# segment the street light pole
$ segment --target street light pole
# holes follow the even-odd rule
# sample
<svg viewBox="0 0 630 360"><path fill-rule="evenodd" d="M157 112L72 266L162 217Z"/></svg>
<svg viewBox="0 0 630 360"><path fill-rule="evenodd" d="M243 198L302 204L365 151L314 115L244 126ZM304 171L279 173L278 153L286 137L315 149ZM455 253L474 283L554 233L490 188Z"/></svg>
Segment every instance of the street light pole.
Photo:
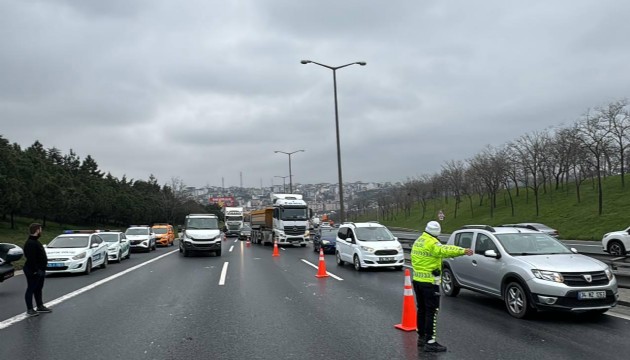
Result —
<svg viewBox="0 0 630 360"><path fill-rule="evenodd" d="M293 193L292 184L292 176L291 159L291 155L292 155L298 152L305 152L305 150L301 149L302 150L297 150L292 152L276 151L274 152L277 153L282 153L288 155L289 159L289 171L290 187L290 191L291 195ZM286 193L286 188L285 191Z"/></svg>
<svg viewBox="0 0 630 360"><path fill-rule="evenodd" d="M286 183L285 179L289 176L273 176L275 177L282 178L283 180L283 192L286 193Z"/></svg>
<svg viewBox="0 0 630 360"><path fill-rule="evenodd" d="M337 149L338 174L339 188L340 214L339 222L342 223L345 221L345 215L343 191L342 169L341 165L340 142L339 125L338 106L337 89L336 72L337 70L348 66L358 64L356 65L365 66L367 62L355 62L335 67L323 64L309 60L301 60L301 64L307 64L312 63L329 69L333 71L334 100L335 112L336 141Z"/></svg>

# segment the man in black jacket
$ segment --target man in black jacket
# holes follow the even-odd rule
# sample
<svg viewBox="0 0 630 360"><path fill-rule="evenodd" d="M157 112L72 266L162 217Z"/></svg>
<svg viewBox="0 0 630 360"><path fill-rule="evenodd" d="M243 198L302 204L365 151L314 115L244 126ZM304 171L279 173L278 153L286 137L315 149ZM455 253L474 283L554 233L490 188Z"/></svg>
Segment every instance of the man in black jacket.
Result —
<svg viewBox="0 0 630 360"><path fill-rule="evenodd" d="M23 270L27 280L27 289L25 295L25 299L27 307L27 316L37 316L41 313L51 313L50 309L44 306L42 297L42 293L45 277L48 259L44 247L38 240L42 232L42 225L34 223L29 226L29 237L24 246L24 254L26 261ZM33 303L32 305L33 295L35 298L37 309L33 309Z"/></svg>

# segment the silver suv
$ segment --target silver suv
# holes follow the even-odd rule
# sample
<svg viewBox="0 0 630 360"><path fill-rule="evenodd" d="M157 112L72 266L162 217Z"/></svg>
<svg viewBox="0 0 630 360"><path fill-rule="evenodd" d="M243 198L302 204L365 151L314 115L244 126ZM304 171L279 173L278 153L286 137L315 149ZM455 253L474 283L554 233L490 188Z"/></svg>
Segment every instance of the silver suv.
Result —
<svg viewBox="0 0 630 360"><path fill-rule="evenodd" d="M492 227L485 225L468 225L453 233L448 240L448 244L474 249L474 255L469 257L448 258L443 261L442 288L446 296L456 296L462 287L503 299L510 315L516 318L523 318L534 313L538 310L563 310L581 312L603 313L617 304L618 294L616 279L607 265L595 259L577 254L576 249L570 249L552 237L540 232L522 228L506 227Z"/></svg>

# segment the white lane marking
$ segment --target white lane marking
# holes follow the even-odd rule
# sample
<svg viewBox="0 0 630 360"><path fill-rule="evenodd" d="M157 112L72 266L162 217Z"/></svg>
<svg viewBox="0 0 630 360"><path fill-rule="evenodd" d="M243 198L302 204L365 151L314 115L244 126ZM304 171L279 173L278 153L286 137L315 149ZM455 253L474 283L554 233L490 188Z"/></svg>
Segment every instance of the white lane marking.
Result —
<svg viewBox="0 0 630 360"><path fill-rule="evenodd" d="M229 252L232 252L234 247L234 245L232 245L229 250Z"/></svg>
<svg viewBox="0 0 630 360"><path fill-rule="evenodd" d="M413 267L409 265L405 265L407 264L403 265L405 267L411 269L413 269Z"/></svg>
<svg viewBox="0 0 630 360"><path fill-rule="evenodd" d="M343 279L338 276L327 271L327 274L332 277L340 281L343 281ZM315 265L304 259L302 259L300 260L307 264L316 269L318 269L318 266Z"/></svg>
<svg viewBox="0 0 630 360"><path fill-rule="evenodd" d="M284 251L287 249L281 247L280 249Z"/></svg>
<svg viewBox="0 0 630 360"><path fill-rule="evenodd" d="M618 313L613 313L607 312L606 315L611 316L612 316L624 319L630 321L630 316Z"/></svg>
<svg viewBox="0 0 630 360"><path fill-rule="evenodd" d="M219 285L224 285L226 280L227 271L229 262L225 262L223 266L220 278Z"/></svg>
<svg viewBox="0 0 630 360"><path fill-rule="evenodd" d="M234 243L235 243L239 240L237 239L239 238L235 239Z"/></svg>
<svg viewBox="0 0 630 360"><path fill-rule="evenodd" d="M617 261L626 259L628 257L623 256L621 257L614 258L610 261ZM16 274L17 276L17 273Z"/></svg>
<svg viewBox="0 0 630 360"><path fill-rule="evenodd" d="M173 250L171 251L125 270L101 280L79 289L62 296L49 302L45 303L45 307L53 307L63 302L79 295L115 279L167 256L180 250ZM4 329L21 321L28 318L25 313L23 313L0 322L0 330Z"/></svg>

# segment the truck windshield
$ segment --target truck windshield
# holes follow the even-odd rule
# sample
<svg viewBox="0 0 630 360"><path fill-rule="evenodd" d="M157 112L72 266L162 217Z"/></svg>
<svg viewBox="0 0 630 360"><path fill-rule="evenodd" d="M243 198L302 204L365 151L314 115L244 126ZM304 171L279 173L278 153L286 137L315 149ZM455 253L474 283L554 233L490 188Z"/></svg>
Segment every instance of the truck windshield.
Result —
<svg viewBox="0 0 630 360"><path fill-rule="evenodd" d="M307 209L305 208L293 208L284 207L282 210L281 219L284 220L307 220L308 218Z"/></svg>
<svg viewBox="0 0 630 360"><path fill-rule="evenodd" d="M215 218L189 218L187 221L186 228L191 230L198 229L218 229L218 220Z"/></svg>
<svg viewBox="0 0 630 360"><path fill-rule="evenodd" d="M242 221L243 219L243 217L241 216L226 216L226 221Z"/></svg>

